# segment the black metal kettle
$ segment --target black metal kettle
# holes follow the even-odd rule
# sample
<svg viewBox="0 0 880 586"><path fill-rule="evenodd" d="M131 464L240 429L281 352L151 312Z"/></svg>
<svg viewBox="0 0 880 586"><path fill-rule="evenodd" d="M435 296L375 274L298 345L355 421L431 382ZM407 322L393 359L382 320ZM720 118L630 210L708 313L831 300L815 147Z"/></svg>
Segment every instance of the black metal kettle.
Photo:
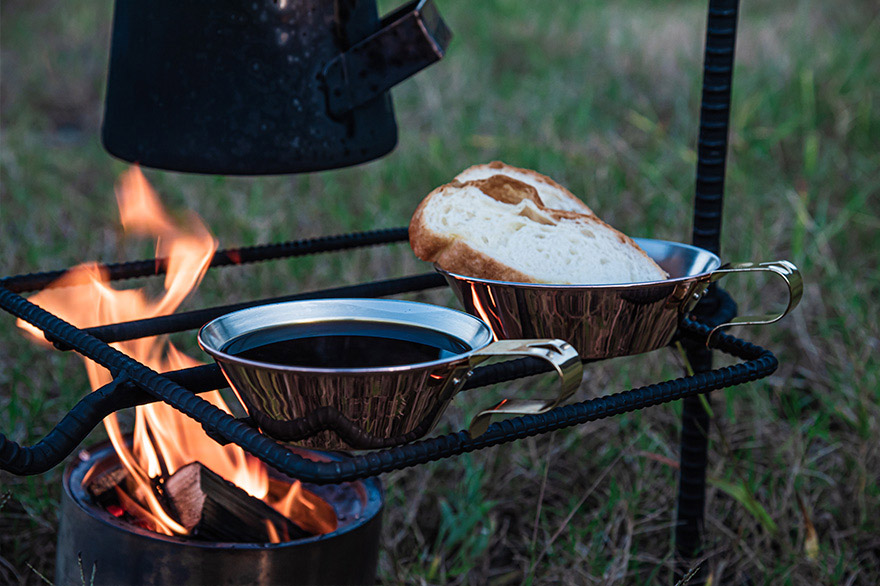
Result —
<svg viewBox="0 0 880 586"><path fill-rule="evenodd" d="M452 35L430 0L414 0L379 20L375 0L116 0L102 137L106 151L125 160L166 170L218 174L272 174L306 172L348 166L381 157L396 146L397 134L389 88L442 57Z"/></svg>

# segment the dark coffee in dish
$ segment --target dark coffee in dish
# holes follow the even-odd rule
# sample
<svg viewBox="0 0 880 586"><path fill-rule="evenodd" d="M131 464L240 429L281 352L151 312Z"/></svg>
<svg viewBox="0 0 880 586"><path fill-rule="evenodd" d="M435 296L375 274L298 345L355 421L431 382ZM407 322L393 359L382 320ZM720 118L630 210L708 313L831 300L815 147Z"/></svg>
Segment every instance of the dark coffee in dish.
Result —
<svg viewBox="0 0 880 586"><path fill-rule="evenodd" d="M471 350L470 346L458 339L440 331L405 325L376 322L361 322L348 321L280 326L262 329L235 338L223 347L221 351L247 360L283 366L341 369L388 367L428 362L452 357Z"/></svg>

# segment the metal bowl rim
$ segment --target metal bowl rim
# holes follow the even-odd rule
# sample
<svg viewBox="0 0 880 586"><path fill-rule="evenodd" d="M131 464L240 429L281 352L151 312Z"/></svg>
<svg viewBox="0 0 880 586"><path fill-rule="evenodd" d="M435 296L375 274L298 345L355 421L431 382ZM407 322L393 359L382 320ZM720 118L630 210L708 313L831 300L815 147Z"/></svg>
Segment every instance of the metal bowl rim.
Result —
<svg viewBox="0 0 880 586"><path fill-rule="evenodd" d="M490 326L484 320L460 310L432 304L393 299L355 298L332 298L328 299L300 300L261 305L234 311L214 319L200 328L197 337L197 342L202 349L216 359L222 365L265 369L278 372L287 372L344 375L363 375L367 376L400 372L430 368L461 361L466 361L471 354L489 345L493 340ZM443 311L456 314L462 319L466 318L477 323L485 342L473 345L455 336L459 340L471 346L470 350L448 357L426 362L380 367L358 368L326 368L286 365L248 360L235 355L226 353L207 344L203 335L206 329L223 319L252 310L268 310L275 306L307 303L328 304L339 301L354 302L378 302L387 306L394 304L398 306L403 304L422 306L438 312ZM428 326L420 326L411 322L387 322L383 323L396 323L432 329ZM376 321L351 318L350 321ZM335 318L324 321L341 321ZM275 326L284 325L284 322L278 322ZM451 332L442 331L449 336ZM256 328L252 331L266 328Z"/></svg>

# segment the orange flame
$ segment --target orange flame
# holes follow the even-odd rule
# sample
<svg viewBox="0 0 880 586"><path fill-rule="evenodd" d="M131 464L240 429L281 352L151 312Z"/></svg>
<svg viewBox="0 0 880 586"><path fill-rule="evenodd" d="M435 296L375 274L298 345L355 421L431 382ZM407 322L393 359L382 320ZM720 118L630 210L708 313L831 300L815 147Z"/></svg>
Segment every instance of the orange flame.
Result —
<svg viewBox="0 0 880 586"><path fill-rule="evenodd" d="M81 285L78 289L62 288L47 289L30 298L32 302L81 328L171 314L204 276L216 248L216 242L203 222L191 214L183 227L165 212L156 194L136 166L121 176L116 192L123 226L128 232L156 237L156 256L168 258L163 294L153 301L140 290L116 290L108 285L107 275L94 263L77 266L59 279L61 285ZM291 517L303 527L316 527L322 533L334 530L336 525L333 509L321 500L321 507L310 503L308 498L320 500L294 482L286 494L270 494L268 470L263 463L234 445L221 446L206 435L200 424L164 403L155 403L136 408L132 450L126 444L115 412L103 420L111 441L121 461L138 487L133 496L138 500L136 515L158 532L170 535L188 532L163 507L153 486L155 478L170 475L189 462L198 461L253 496L264 500L283 514L303 515L303 519ZM180 352L164 336L114 343L115 348L159 372L197 366L198 362ZM111 382L110 372L87 359L86 366L92 390ZM223 411L231 412L218 391L200 395ZM18 325L44 343L42 332L20 319ZM315 520L309 517L315 510L325 518Z"/></svg>

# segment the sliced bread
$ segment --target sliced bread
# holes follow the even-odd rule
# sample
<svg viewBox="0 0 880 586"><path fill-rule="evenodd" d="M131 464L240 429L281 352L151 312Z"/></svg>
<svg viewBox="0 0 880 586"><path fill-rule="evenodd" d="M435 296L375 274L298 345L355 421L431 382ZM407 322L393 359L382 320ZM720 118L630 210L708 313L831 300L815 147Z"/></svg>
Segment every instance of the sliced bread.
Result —
<svg viewBox="0 0 880 586"><path fill-rule="evenodd" d="M412 217L409 232L411 246L419 258L437 263L444 270L473 277L507 281L562 284L609 284L654 281L667 278L667 274L628 237L598 219L594 214L547 207L537 187L503 174L464 182L457 180L434 190L423 200Z"/></svg>

